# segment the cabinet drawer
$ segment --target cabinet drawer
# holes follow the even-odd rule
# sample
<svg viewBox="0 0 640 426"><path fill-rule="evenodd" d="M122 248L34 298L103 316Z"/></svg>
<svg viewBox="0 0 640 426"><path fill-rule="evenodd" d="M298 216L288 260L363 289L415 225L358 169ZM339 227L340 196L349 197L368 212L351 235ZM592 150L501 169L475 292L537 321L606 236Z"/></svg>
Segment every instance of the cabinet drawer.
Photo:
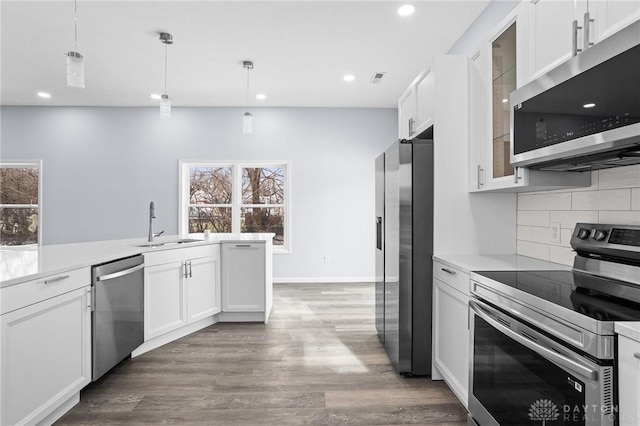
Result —
<svg viewBox="0 0 640 426"><path fill-rule="evenodd" d="M165 264L178 261L182 261L188 259L193 259L211 256L215 256L219 247L218 242L213 244L201 245L193 247L183 247L166 250L161 250L144 253L144 261L146 267L151 266Z"/></svg>
<svg viewBox="0 0 640 426"><path fill-rule="evenodd" d="M458 269L436 261L433 261L433 273L434 277L451 286L466 295L470 295L469 284L469 274Z"/></svg>
<svg viewBox="0 0 640 426"><path fill-rule="evenodd" d="M91 284L91 271L90 267L61 272L34 280L0 289L0 301L1 315L15 310L74 290Z"/></svg>

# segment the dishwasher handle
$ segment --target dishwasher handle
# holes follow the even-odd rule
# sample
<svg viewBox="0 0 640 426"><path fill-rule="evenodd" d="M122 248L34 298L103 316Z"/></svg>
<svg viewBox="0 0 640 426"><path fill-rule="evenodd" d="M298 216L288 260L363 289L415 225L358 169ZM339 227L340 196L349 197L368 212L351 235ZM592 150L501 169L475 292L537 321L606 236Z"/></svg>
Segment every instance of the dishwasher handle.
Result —
<svg viewBox="0 0 640 426"><path fill-rule="evenodd" d="M140 264L131 268L105 275L99 276L96 277L96 281L104 281L117 278L120 277L131 274L144 268L144 264Z"/></svg>

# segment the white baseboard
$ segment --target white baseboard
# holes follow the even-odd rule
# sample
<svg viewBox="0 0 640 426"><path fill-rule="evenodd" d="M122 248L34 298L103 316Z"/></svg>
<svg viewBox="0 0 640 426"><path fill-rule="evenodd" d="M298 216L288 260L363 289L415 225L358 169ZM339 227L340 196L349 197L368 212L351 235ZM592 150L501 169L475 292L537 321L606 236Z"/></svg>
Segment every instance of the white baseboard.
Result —
<svg viewBox="0 0 640 426"><path fill-rule="evenodd" d="M274 283L362 283L372 283L376 282L375 277L274 277L273 280Z"/></svg>

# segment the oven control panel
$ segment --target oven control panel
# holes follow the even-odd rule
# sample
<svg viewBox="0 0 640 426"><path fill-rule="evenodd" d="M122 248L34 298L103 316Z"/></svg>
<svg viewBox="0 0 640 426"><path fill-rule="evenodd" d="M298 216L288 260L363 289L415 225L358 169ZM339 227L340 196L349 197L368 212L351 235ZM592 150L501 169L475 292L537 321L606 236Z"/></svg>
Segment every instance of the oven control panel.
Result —
<svg viewBox="0 0 640 426"><path fill-rule="evenodd" d="M571 241L571 246L577 251L594 253L610 251L620 251L638 253L640 254L640 226L626 225L595 224L585 223L578 223L575 228Z"/></svg>

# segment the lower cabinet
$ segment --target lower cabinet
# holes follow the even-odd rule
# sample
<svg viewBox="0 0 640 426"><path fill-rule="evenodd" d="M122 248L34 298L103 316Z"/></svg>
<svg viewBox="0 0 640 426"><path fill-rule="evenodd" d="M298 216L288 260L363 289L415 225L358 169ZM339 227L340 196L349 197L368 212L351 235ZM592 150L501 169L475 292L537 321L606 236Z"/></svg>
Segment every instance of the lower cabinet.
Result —
<svg viewBox="0 0 640 426"><path fill-rule="evenodd" d="M271 285L264 280L270 279L270 274L267 270L270 261L266 257L266 247L264 242L240 243L226 243L222 242L222 312L227 313L260 313L266 323L271 307Z"/></svg>
<svg viewBox="0 0 640 426"><path fill-rule="evenodd" d="M216 244L205 246L145 253L145 341L149 340L197 321L221 312L220 261L220 247Z"/></svg>
<svg viewBox="0 0 640 426"><path fill-rule="evenodd" d="M89 276L87 272L85 286L4 314L0 318L2 344L0 354L0 424L5 425L28 424L36 424L40 422L51 423L57 419L49 417L71 399L78 396L81 389L91 381L91 317L89 291ZM29 284L21 284L24 288L28 288ZM48 289L56 284L48 284Z"/></svg>
<svg viewBox="0 0 640 426"><path fill-rule="evenodd" d="M620 426L636 426L640 424L640 406L638 402L640 399L640 342L629 338L625 336L618 335L618 345L619 367L618 371L619 389L619 421Z"/></svg>
<svg viewBox="0 0 640 426"><path fill-rule="evenodd" d="M469 339L468 315L469 291L469 274L438 262L434 262L433 299L434 310L433 319L433 365L441 374L447 384L465 406L468 407Z"/></svg>

